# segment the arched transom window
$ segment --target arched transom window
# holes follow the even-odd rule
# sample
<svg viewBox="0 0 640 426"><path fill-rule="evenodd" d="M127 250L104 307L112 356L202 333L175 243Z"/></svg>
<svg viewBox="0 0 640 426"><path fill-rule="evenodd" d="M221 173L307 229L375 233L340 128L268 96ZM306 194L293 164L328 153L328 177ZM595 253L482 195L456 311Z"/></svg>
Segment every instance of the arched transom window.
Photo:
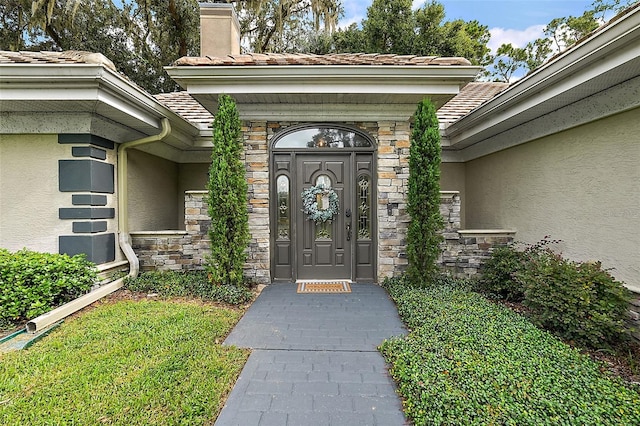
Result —
<svg viewBox="0 0 640 426"><path fill-rule="evenodd" d="M304 149L351 148L373 148L371 140L359 132L355 130L345 127L338 127L319 125L305 127L289 130L285 130L285 133L274 142L273 149Z"/></svg>

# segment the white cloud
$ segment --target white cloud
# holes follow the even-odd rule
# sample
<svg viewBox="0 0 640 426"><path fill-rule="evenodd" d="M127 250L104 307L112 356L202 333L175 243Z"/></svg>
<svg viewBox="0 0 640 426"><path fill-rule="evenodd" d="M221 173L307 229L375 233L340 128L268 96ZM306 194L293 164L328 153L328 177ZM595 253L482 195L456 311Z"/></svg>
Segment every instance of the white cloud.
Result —
<svg viewBox="0 0 640 426"><path fill-rule="evenodd" d="M344 29L348 28L351 24L355 23L359 25L364 18L364 16L360 15L355 15L357 16L352 16L345 20L341 20L338 24L338 28L340 29Z"/></svg>
<svg viewBox="0 0 640 426"><path fill-rule="evenodd" d="M537 39L543 37L545 25L534 25L522 30L506 29L497 27L489 30L491 35L491 37L488 46L494 54L501 45L510 43L515 47L524 47L529 42Z"/></svg>
<svg viewBox="0 0 640 426"><path fill-rule="evenodd" d="M412 7L413 10L415 10L422 7L426 2L426 0L413 0Z"/></svg>

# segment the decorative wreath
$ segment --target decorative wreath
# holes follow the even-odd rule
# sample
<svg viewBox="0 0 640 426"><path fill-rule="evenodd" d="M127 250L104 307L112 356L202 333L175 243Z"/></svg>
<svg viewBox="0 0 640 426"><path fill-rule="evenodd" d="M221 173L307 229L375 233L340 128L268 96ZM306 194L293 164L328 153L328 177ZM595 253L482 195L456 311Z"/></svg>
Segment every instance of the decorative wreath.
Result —
<svg viewBox="0 0 640 426"><path fill-rule="evenodd" d="M312 220L317 224L323 223L332 219L338 212L339 206L337 193L330 188L326 188L321 184L303 190L301 194L303 203L303 211L308 217L308 219ZM318 202L319 198L328 199L328 206L325 208L319 208Z"/></svg>

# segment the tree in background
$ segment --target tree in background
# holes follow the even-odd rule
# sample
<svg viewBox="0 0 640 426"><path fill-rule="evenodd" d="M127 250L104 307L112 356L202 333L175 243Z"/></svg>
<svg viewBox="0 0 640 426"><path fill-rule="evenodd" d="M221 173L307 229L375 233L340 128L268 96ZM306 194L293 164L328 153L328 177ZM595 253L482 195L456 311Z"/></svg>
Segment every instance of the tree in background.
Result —
<svg viewBox="0 0 640 426"><path fill-rule="evenodd" d="M243 150L241 138L241 125L235 101L229 95L220 95L218 102L218 109L213 122L213 148L211 156L212 161L209 169L208 196L208 210L211 221L209 233L212 254L208 257L206 267L211 283L218 285L243 285L243 268L247 255L246 250L250 239L248 223L247 194L248 189L245 177L245 165L241 159Z"/></svg>
<svg viewBox="0 0 640 426"><path fill-rule="evenodd" d="M441 232L444 225L440 210L440 173L441 153L439 124L436 115L436 108L430 100L425 99L418 106L412 133L409 160L408 199L407 211L411 217L407 237L407 255L409 263L407 273L411 283L418 286L425 286L436 273L438 269L436 262L440 253L440 244L443 240Z"/></svg>
<svg viewBox="0 0 640 426"><path fill-rule="evenodd" d="M197 0L125 0L117 2L110 0L7 0L0 3L0 21L2 25L0 32L0 49L5 50L61 51L66 50L83 50L101 53L113 61L119 71L130 77L139 85L151 93L177 90L179 86L164 72L164 67L182 56L199 54L199 15Z"/></svg>
<svg viewBox="0 0 640 426"><path fill-rule="evenodd" d="M342 53L387 53L432 56L460 56L469 59L473 64L485 65L491 62L487 45L490 35L488 28L477 21L445 21L445 11L443 5L435 1L427 2L420 8L412 10L412 0L375 0L367 10L367 17L361 22L362 30L355 23L345 29L334 32L331 52Z"/></svg>
<svg viewBox="0 0 640 426"><path fill-rule="evenodd" d="M163 68L182 56L198 56L200 42L198 0L1 0L0 5L0 50L62 51L67 50L84 50L102 53L114 62L116 68L150 93L174 91L180 89ZM343 12L341 0L228 0L235 4L240 20L243 39L253 52L285 52L305 50L309 44L308 34L326 33L330 36Z"/></svg>
<svg viewBox="0 0 640 426"><path fill-rule="evenodd" d="M308 38L317 38L319 33L331 35L337 27L338 22L344 11L341 0L227 0L234 4L238 12L242 37L245 44L249 45L250 51L257 53L302 51L311 43Z"/></svg>
<svg viewBox="0 0 640 426"><path fill-rule="evenodd" d="M362 23L362 30L367 43L367 52L384 53L407 54L413 51L413 39L415 35L415 17L412 10L412 0L373 0L372 4L367 10L367 17Z"/></svg>
<svg viewBox="0 0 640 426"><path fill-rule="evenodd" d="M529 72L539 67L553 54L564 51L602 25L611 14L617 14L637 0L595 0L590 9L586 10L581 16L572 16L553 19L544 29L545 37L530 42L523 48L514 47L510 44L504 44L499 47L493 59L493 69L489 74L493 80L508 82L516 71Z"/></svg>

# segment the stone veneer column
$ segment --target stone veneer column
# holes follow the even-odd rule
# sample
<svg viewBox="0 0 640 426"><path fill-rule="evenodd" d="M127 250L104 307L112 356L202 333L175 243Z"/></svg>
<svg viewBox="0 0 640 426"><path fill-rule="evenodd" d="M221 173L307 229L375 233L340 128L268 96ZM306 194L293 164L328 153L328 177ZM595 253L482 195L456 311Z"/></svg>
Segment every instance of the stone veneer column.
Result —
<svg viewBox="0 0 640 426"><path fill-rule="evenodd" d="M377 153L378 181L378 280L381 281L386 277L396 276L401 274L406 268L408 262L406 256L406 238L409 219L406 201L408 187L409 167L410 126L408 122L380 121L378 125L378 149Z"/></svg>
<svg viewBox="0 0 640 426"><path fill-rule="evenodd" d="M254 121L250 122L244 122L242 128L244 144L244 150L243 159L246 164L246 177L248 184L249 218L249 226L251 237L249 245L249 251L244 273L248 281L260 284L267 284L271 283L270 268L270 240L269 213L269 162L267 132L267 123L263 121Z"/></svg>

